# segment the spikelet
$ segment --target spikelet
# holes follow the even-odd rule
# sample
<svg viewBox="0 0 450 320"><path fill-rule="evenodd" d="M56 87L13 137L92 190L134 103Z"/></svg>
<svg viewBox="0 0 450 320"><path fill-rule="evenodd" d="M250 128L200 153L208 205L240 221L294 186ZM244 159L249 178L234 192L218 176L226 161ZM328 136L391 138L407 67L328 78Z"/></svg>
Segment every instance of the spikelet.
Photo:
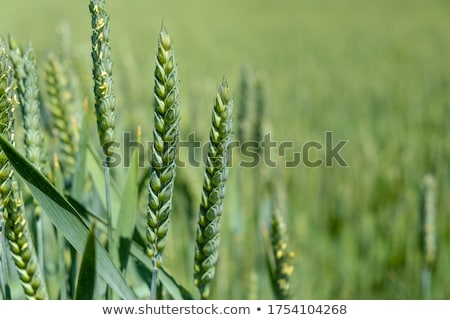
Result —
<svg viewBox="0 0 450 320"><path fill-rule="evenodd" d="M251 88L252 88L250 68L245 65L241 67L240 75L239 96L237 110L237 121L236 136L238 140L242 143L248 139L250 134L249 130L250 122L249 123L250 115L249 113L251 108Z"/></svg>
<svg viewBox="0 0 450 320"><path fill-rule="evenodd" d="M147 254L153 261L155 266L159 267L162 262L162 254L166 244L167 236L172 208L172 198L176 166L175 162L179 137L179 125L180 117L179 113L177 68L173 50L172 41L166 29L162 27L159 34L156 58L154 96L154 117L155 125L153 133L153 142L147 213Z"/></svg>
<svg viewBox="0 0 450 320"><path fill-rule="evenodd" d="M113 80L112 79L112 65L109 38L109 16L105 9L105 0L91 0L89 6L91 15L92 29L92 34L91 38L92 48L91 54L93 63L93 70L95 107L97 122L97 127L101 146L106 157L110 157L112 153L111 148L114 141L115 119L115 97L112 91Z"/></svg>
<svg viewBox="0 0 450 320"><path fill-rule="evenodd" d="M1 206L5 223L5 233L8 240L9 247L25 293L28 299L44 299L48 298L44 280L41 273L37 257L32 244L27 222L24 216L21 195L18 184L13 175L13 170L3 150L0 150L0 192ZM0 133L12 143L14 143L14 136L13 129L14 125L13 116L13 111L16 100L12 83L13 76L12 71L3 40L0 41Z"/></svg>
<svg viewBox="0 0 450 320"><path fill-rule="evenodd" d="M231 115L233 106L227 82L224 78L216 96L212 116L212 126L210 132L210 139L202 192L196 239L194 270L194 283L198 288L203 299L208 298L210 293L210 286L215 274L215 270L218 258L218 251L220 236L220 232L221 219L223 208L223 201L226 189L226 181L228 173L227 163L229 156L227 150L231 139L232 123Z"/></svg>
<svg viewBox="0 0 450 320"><path fill-rule="evenodd" d="M71 109L72 101L72 97L69 80L70 80L61 63L54 54L50 53L47 59L46 72L47 94L50 100L48 104L52 119L54 130L54 135L58 140L58 147L60 155L60 160L63 166L62 168L65 180L69 181L74 173L76 153L76 141L74 141L74 130L70 123L68 115Z"/></svg>
<svg viewBox="0 0 450 320"><path fill-rule="evenodd" d="M285 299L289 299L290 293L290 278L294 270L294 266L292 261L295 255L294 252L290 251L287 244L285 227L281 216L276 209L272 214L270 234L274 264L275 262L272 278L272 285L275 292L276 298L280 300Z"/></svg>
<svg viewBox="0 0 450 320"><path fill-rule="evenodd" d="M31 44L29 44L25 53L19 48L14 39L10 35L9 40L10 57L13 64L14 74L17 84L17 89L18 99L22 111L24 132L25 135L24 140L26 157L35 165L37 169L43 173L47 178L51 179L50 172L50 167L48 163L44 146L44 138L42 134L43 130L41 126L41 117L39 100L38 76L36 66L35 55Z"/></svg>
<svg viewBox="0 0 450 320"><path fill-rule="evenodd" d="M436 218L436 183L434 177L429 174L424 177L421 188L421 197L420 218L421 222L420 233L420 240L422 253L424 258L425 266L431 269L433 269L435 265L437 255L437 251Z"/></svg>

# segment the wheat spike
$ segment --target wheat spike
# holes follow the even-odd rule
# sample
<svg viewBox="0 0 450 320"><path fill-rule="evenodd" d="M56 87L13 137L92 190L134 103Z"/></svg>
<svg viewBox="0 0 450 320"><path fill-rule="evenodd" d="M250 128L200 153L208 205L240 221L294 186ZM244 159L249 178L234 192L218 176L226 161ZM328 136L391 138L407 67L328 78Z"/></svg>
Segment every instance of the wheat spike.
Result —
<svg viewBox="0 0 450 320"><path fill-rule="evenodd" d="M292 262L295 255L294 253L288 249L285 226L281 216L277 210L273 210L272 216L270 234L274 264L274 268L272 276L272 283L277 299L289 299L290 293L290 278L294 270L294 266Z"/></svg>
<svg viewBox="0 0 450 320"><path fill-rule="evenodd" d="M65 72L62 64L54 54L50 53L47 59L46 72L47 94L49 98L49 109L52 116L52 120L54 128L54 133L58 140L58 147L61 155L60 157L63 167L62 167L65 179L69 181L74 172L76 153L76 141L74 141L74 130L70 123L68 113L70 112L72 103L72 96L70 88L69 78Z"/></svg>
<svg viewBox="0 0 450 320"><path fill-rule="evenodd" d="M226 189L226 181L228 173L227 163L229 159L228 148L231 139L232 123L231 115L233 106L233 102L230 96L228 84L225 78L224 78L216 96L213 109L208 154L204 177L196 239L194 271L194 283L199 289L202 298L205 299L209 297L210 291L210 286L215 274L215 269L218 258L218 250L220 238L220 232L221 219L223 208L223 201Z"/></svg>
<svg viewBox="0 0 450 320"><path fill-rule="evenodd" d="M13 175L13 169L2 149L0 152L0 189L1 205L5 222L5 233L8 240L9 247L25 293L28 299L44 299L48 298L45 282L42 276L37 256L34 250L29 233L27 221L25 220L20 190L18 184ZM16 100L12 82L12 71L6 51L5 45L3 41L0 42L0 73L0 133L12 143L14 143L14 128L13 111Z"/></svg>
<svg viewBox="0 0 450 320"><path fill-rule="evenodd" d="M147 213L147 254L153 261L156 267L159 267L162 261L162 255L166 242L172 208L172 198L176 167L177 146L179 138L179 113L177 69L173 49L173 43L166 29L162 27L159 34L156 58L154 94L154 119L155 125L153 133L153 142Z"/></svg>
<svg viewBox="0 0 450 320"><path fill-rule="evenodd" d="M112 155L111 147L114 141L115 119L115 97L112 90L113 83L112 76L112 70L111 51L109 39L109 16L105 9L105 0L91 0L89 6L91 15L92 29L92 34L91 38L92 48L91 54L93 63L93 70L95 107L97 122L97 127L101 145L104 153L108 157Z"/></svg>

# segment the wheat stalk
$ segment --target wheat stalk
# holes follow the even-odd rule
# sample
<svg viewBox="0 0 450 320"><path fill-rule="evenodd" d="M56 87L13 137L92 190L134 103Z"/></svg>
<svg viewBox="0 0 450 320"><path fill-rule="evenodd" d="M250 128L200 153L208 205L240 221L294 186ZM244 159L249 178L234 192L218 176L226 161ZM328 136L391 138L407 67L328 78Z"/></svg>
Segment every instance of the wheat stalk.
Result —
<svg viewBox="0 0 450 320"><path fill-rule="evenodd" d="M231 115L233 106L233 102L230 96L228 84L224 77L215 99L212 116L212 126L210 132L210 138L200 206L195 249L194 278L194 283L198 288L203 299L208 298L210 293L210 286L215 274L215 269L218 258L218 250L220 238L220 232L221 219L223 208L223 201L226 189L226 182L228 171L227 163L229 159L228 148L231 139L232 123Z"/></svg>
<svg viewBox="0 0 450 320"><path fill-rule="evenodd" d="M154 96L154 118L155 126L153 132L153 141L147 212L147 255L152 259L154 266L154 271L152 279L152 294L154 299L157 273L157 268L161 266L163 253L166 243L172 207L172 198L176 168L176 162L177 146L179 138L179 113L177 68L174 54L172 41L166 29L162 26L158 38L158 47L156 57Z"/></svg>
<svg viewBox="0 0 450 320"><path fill-rule="evenodd" d="M91 25L92 29L91 42L92 46L91 53L93 64L93 71L95 106L97 125L97 129L101 145L105 156L104 167L105 194L106 200L106 214L108 226L107 232L108 242L107 248L109 252L113 247L114 249L112 231L112 214L110 194L110 156L113 154L111 148L114 143L115 117L115 96L112 91L113 80L112 77L112 66L109 37L109 15L105 9L105 0L91 0L89 4L89 8L91 15ZM106 298L113 294L108 286Z"/></svg>
<svg viewBox="0 0 450 320"><path fill-rule="evenodd" d="M0 188L1 204L5 221L5 233L8 240L10 250L25 293L29 299L44 299L48 298L45 282L42 276L38 262L38 259L33 247L29 233L27 221L25 220L20 190L18 184L13 175L13 169L2 149L0 152ZM0 133L5 137L13 144L14 139L13 126L14 128L13 113L15 101L14 91L12 83L12 69L9 63L4 42L0 41L0 67L1 65L0 86Z"/></svg>

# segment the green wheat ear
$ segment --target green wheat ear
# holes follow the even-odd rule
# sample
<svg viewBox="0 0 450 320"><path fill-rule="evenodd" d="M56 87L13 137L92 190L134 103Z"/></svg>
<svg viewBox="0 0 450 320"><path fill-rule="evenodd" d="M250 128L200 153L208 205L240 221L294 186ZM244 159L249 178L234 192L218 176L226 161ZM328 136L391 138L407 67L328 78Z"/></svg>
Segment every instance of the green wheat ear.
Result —
<svg viewBox="0 0 450 320"><path fill-rule="evenodd" d="M177 68L175 60L172 41L166 29L162 26L158 39L158 47L156 57L154 96L154 120L155 124L153 134L154 141L152 150L151 171L149 185L147 216L147 254L153 261L156 268L161 265L163 252L166 243L172 205L172 198L176 168L176 162L177 146L179 138L179 123L180 119L178 98L179 84L177 77Z"/></svg>
<svg viewBox="0 0 450 320"><path fill-rule="evenodd" d="M47 299L48 297L44 279L43 279L37 256L34 250L24 213L20 190L18 184L13 175L13 170L3 150L0 150L0 192L1 206L5 223L5 233L8 240L9 247L25 293L28 299ZM6 46L3 40L0 40L0 133L14 145L14 126L13 111L16 104L16 99L13 84L13 72L6 51Z"/></svg>
<svg viewBox="0 0 450 320"><path fill-rule="evenodd" d="M294 252L290 251L287 243L285 226L281 216L276 209L272 214L270 233L270 236L274 263L273 274L271 275L272 281L272 286L275 292L276 298L280 300L285 299L289 299L290 295L290 278L294 270L293 259L295 256Z"/></svg>
<svg viewBox="0 0 450 320"><path fill-rule="evenodd" d="M40 96L38 85L38 76L34 51L30 43L24 53L16 43L14 39L10 35L9 40L9 51L14 71L14 75L17 82L17 92L18 98L22 112L24 131L25 136L24 140L26 156L36 167L40 171L48 178L51 179L50 167L47 161L47 157L44 146L43 129L41 125Z"/></svg>
<svg viewBox="0 0 450 320"><path fill-rule="evenodd" d="M94 83L95 107L97 121L97 125L100 141L104 154L108 157L112 155L111 147L114 141L115 119L115 97L112 91L113 80L112 79L112 65L109 38L109 16L105 10L105 0L91 0L89 6L92 22L92 34L91 38L92 46L93 75Z"/></svg>
<svg viewBox="0 0 450 320"><path fill-rule="evenodd" d="M420 193L420 242L424 265L422 272L422 293L424 299L432 299L432 280L433 274L436 264L438 247L437 246L436 212L436 180L430 173L423 178Z"/></svg>
<svg viewBox="0 0 450 320"><path fill-rule="evenodd" d="M220 238L220 232L221 219L223 208L223 201L226 189L226 182L228 171L227 165L228 159L228 147L231 139L232 131L232 115L233 102L230 96L228 84L225 78L224 78L216 96L213 109L208 154L204 177L196 239L194 271L194 283L198 288L203 299L208 299L210 292L210 286L215 274L215 270L218 258L218 250Z"/></svg>
<svg viewBox="0 0 450 320"><path fill-rule="evenodd" d="M433 269L436 261L437 251L436 218L436 183L434 177L429 174L423 178L421 189L421 205L420 209L421 231L420 238L422 253L426 267Z"/></svg>
<svg viewBox="0 0 450 320"><path fill-rule="evenodd" d="M70 87L70 80L62 64L54 54L50 53L47 58L46 72L47 94L49 101L48 105L52 117L52 121L54 130L54 134L57 138L61 161L65 180L70 181L74 172L76 153L76 145L74 129L70 124L69 115L73 99Z"/></svg>
<svg viewBox="0 0 450 320"><path fill-rule="evenodd" d="M240 75L238 107L237 110L237 121L236 136L239 141L243 142L248 140L250 132L249 133L250 124L249 119L250 121L251 97L252 82L251 79L251 71L249 66L245 65L241 67Z"/></svg>

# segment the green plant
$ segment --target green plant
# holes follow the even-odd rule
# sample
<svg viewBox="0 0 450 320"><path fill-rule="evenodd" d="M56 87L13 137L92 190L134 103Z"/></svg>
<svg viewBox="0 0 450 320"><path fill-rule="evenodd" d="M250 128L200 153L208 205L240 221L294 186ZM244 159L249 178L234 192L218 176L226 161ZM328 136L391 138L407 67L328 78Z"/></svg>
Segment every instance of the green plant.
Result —
<svg viewBox="0 0 450 320"><path fill-rule="evenodd" d="M422 273L422 294L425 299L431 299L432 277L432 272L436 265L437 251L436 211L436 182L434 178L430 173L423 178L420 193L420 244L424 265Z"/></svg>
<svg viewBox="0 0 450 320"><path fill-rule="evenodd" d="M8 239L9 248L11 253L25 293L29 299L44 299L48 298L44 279L42 275L35 250L30 235L23 207L23 202L18 184L13 174L13 170L5 153L1 149L0 154L0 195L3 212L4 226L4 235L0 234ZM0 133L14 145L14 122L13 113L16 102L15 92L13 82L13 72L3 39L0 39ZM6 268L6 262L2 262L2 268ZM7 273L3 272L5 278Z"/></svg>
<svg viewBox="0 0 450 320"><path fill-rule="evenodd" d="M39 171L43 172L46 177L51 179L51 173L47 158L43 133L41 122L41 113L39 101L40 99L40 93L38 83L38 75L34 51L30 42L25 52L21 50L11 35L9 37L9 50L14 72L14 76L17 83L17 95L22 114L24 133L24 141L26 157L34 164ZM42 211L39 205L35 202L34 213L34 223L36 230L36 245L40 264L43 265L44 253Z"/></svg>
<svg viewBox="0 0 450 320"><path fill-rule="evenodd" d="M231 117L233 105L226 79L224 78L215 99L212 117L212 126L210 131L208 153L206 164L199 214L195 252L195 264L194 268L195 284L198 288L202 298L207 299L210 293L210 286L215 274L216 265L218 260L220 235L220 227L222 218L223 204L226 188L225 184L228 176L228 170L229 152L228 147L231 139L232 121Z"/></svg>
<svg viewBox="0 0 450 320"><path fill-rule="evenodd" d="M149 185L147 217L147 254L152 260L154 265L151 290L152 298L156 297L157 270L162 265L163 251L166 244L172 206L172 197L175 177L177 146L179 138L179 120L178 89L177 68L173 50L172 41L166 29L162 26L158 39L158 47L156 57L154 96L154 123L151 167Z"/></svg>
<svg viewBox="0 0 450 320"><path fill-rule="evenodd" d="M272 288L277 300L290 299L290 293L291 289L290 280L294 270L293 260L295 256L294 252L289 249L286 237L286 232L284 222L279 212L275 208L272 212L269 233L266 237L266 242L270 242L270 246L266 243L266 259L270 275Z"/></svg>
<svg viewBox="0 0 450 320"><path fill-rule="evenodd" d="M77 143L74 137L75 135L74 129L70 122L69 113L73 108L73 97L70 86L69 77L64 69L63 64L54 53L49 53L47 58L46 73L46 78L48 102L48 109L50 110L52 118L52 124L55 129L54 134L57 138L58 153L62 164L64 177L66 181L71 181L74 172L76 159Z"/></svg>

